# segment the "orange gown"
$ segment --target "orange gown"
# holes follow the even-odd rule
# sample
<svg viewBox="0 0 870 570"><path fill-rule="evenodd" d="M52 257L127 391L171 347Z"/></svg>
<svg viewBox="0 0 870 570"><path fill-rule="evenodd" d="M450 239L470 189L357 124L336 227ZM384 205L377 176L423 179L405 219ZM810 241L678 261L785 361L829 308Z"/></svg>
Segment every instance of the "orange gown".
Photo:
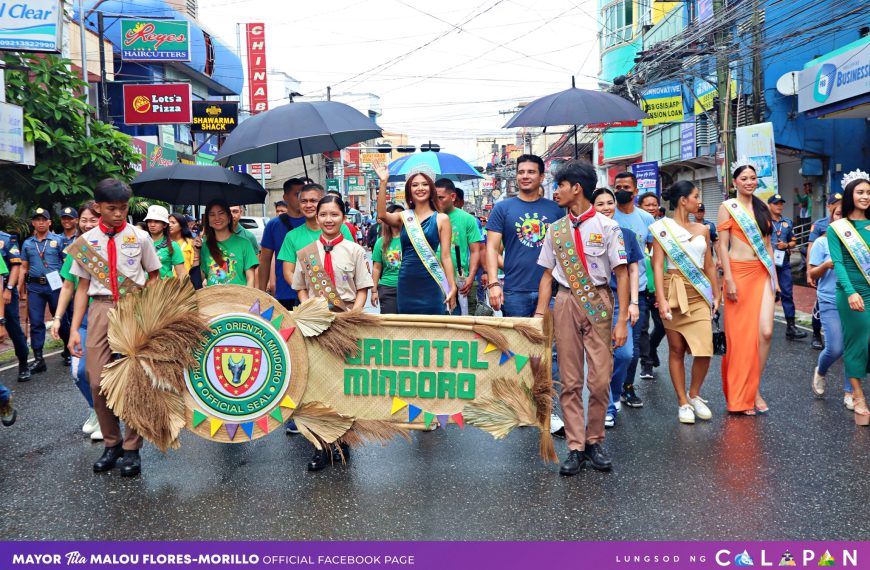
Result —
<svg viewBox="0 0 870 570"><path fill-rule="evenodd" d="M759 349L761 305L766 288L770 288L770 273L759 259L749 261L730 260L731 272L737 288L738 302L733 302L725 295L724 304L724 327L727 345L727 350L722 361L723 390L729 412L740 412L754 409L762 372L758 358ZM732 235L750 245L749 241L733 217L717 227L719 231L730 231Z"/></svg>

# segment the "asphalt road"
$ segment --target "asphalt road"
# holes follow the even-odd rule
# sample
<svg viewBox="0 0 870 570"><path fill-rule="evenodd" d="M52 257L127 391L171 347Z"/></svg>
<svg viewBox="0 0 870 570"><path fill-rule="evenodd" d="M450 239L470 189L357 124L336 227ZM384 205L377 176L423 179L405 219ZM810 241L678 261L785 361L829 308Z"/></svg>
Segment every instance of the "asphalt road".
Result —
<svg viewBox="0 0 870 570"><path fill-rule="evenodd" d="M184 433L181 448L164 455L146 443L142 477L126 481L115 472L96 476L90 466L103 450L80 432L87 408L57 356L50 358L50 371L25 384L16 383L13 369L0 373L0 379L15 390L20 419L13 427L0 430L0 539L71 540L277 539L282 540L865 540L870 539L867 472L870 429L857 427L842 404L840 365L830 373L828 397L814 399L808 384L817 354L806 341L786 342L783 326L777 325L773 352L762 385L771 413L754 418L726 416L717 357L702 393L715 414L713 420L690 426L678 424L676 401L665 369L659 369L656 380L638 382L638 392L647 404L640 410L622 409L616 429L608 431L606 445L616 464L611 474L587 470L572 478L559 477L557 464L544 465L537 456L537 431L521 428L501 442L474 428L441 430L353 452L351 463L311 474L304 470L312 449L303 438L280 433L246 444L221 445ZM564 456L564 440L557 440L557 451Z"/></svg>

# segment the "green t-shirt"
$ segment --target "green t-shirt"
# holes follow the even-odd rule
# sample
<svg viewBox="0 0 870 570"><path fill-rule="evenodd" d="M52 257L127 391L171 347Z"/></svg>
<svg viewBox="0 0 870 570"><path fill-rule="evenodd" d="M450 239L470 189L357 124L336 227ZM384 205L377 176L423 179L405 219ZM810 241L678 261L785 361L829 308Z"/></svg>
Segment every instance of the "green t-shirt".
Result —
<svg viewBox="0 0 870 570"><path fill-rule="evenodd" d="M307 224L303 224L287 233L285 237L278 255L279 260L295 264L297 261L297 252L317 240L322 233L319 229L315 231L308 228ZM346 240L355 241L346 225L342 223L341 228L341 232Z"/></svg>
<svg viewBox="0 0 870 570"><path fill-rule="evenodd" d="M465 278L469 275L470 249L470 244L483 241L476 219L470 214L459 208L454 208L448 215L450 220L452 229L451 250L451 256L455 266L457 265L455 249L458 244L460 251L460 258L462 269L462 274ZM440 246L436 252L440 261ZM459 267L455 267L457 276Z"/></svg>
<svg viewBox="0 0 870 570"><path fill-rule="evenodd" d="M383 238L379 236L372 250L372 262L382 263L382 270L380 279L378 284L390 287L397 287L399 270L402 259L402 250L400 237L396 236L391 241L388 246L386 254L383 253Z"/></svg>
<svg viewBox="0 0 870 570"><path fill-rule="evenodd" d="M0 275L7 275L9 271L4 259L0 255Z"/></svg>
<svg viewBox="0 0 870 570"><path fill-rule="evenodd" d="M244 227L240 224L238 224L234 232L236 236L242 237L248 240L252 245L254 249L255 253L259 253L260 247L258 242L255 236L251 231Z"/></svg>
<svg viewBox="0 0 870 570"><path fill-rule="evenodd" d="M167 279L175 276L173 270L176 265L184 265L184 258L179 244L173 243L173 251L171 255L167 244L166 238L155 244L157 254L162 264L159 273L160 279Z"/></svg>
<svg viewBox="0 0 870 570"><path fill-rule="evenodd" d="M647 291L651 293L656 293L654 278L654 274L652 268L651 261L651 257L649 254L645 254L645 269L647 276Z"/></svg>
<svg viewBox="0 0 870 570"><path fill-rule="evenodd" d="M59 273L64 280L73 282L73 283L77 289L79 281L78 276L71 274L71 268L74 262L73 256L68 254L65 259L64 263Z"/></svg>
<svg viewBox="0 0 870 570"><path fill-rule="evenodd" d="M205 241L201 249L200 257L201 261L200 266L204 281L204 285L231 284L247 285L245 271L259 264L257 255L251 244L247 239L234 234L224 241L219 241L218 245L224 258L224 263L220 265L215 264Z"/></svg>

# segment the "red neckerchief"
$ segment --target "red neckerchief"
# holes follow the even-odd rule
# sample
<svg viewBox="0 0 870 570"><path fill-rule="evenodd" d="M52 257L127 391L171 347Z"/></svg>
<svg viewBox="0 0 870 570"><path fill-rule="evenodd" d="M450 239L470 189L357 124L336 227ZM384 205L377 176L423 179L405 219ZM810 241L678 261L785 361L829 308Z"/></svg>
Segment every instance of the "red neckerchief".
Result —
<svg viewBox="0 0 870 570"><path fill-rule="evenodd" d="M108 240L107 247L109 270L109 274L112 296L115 303L119 301L119 292L117 262L117 250L114 238L117 234L123 232L126 227L126 222L123 220L119 226L112 228L105 225L100 217L99 226L100 230L107 236Z"/></svg>
<svg viewBox="0 0 870 570"><path fill-rule="evenodd" d="M335 240L329 241L325 240L322 235L319 238L320 243L322 244L325 252L325 256L323 262L324 270L329 277L335 287L335 276L332 261L331 252L337 244L343 241L344 237L341 233Z"/></svg>
<svg viewBox="0 0 870 570"><path fill-rule="evenodd" d="M568 212L569 220L572 224L573 228L574 240L579 257L587 274L589 272L583 245L580 232L580 225L584 222L593 217L596 213L595 207L591 207L577 219L570 211Z"/></svg>

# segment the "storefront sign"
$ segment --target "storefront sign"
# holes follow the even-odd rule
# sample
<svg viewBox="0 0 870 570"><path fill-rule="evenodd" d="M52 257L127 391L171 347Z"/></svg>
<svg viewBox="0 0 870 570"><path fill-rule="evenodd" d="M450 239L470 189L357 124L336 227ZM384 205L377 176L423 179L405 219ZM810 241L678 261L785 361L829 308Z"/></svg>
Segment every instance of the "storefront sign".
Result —
<svg viewBox="0 0 870 570"><path fill-rule="evenodd" d="M856 97L870 94L870 38L865 38L864 42L851 49L828 58L820 58L819 63L801 71L799 77L798 106L800 113Z"/></svg>
<svg viewBox="0 0 870 570"><path fill-rule="evenodd" d="M643 126L650 126L662 123L682 122L684 117L681 83L663 85L649 89L643 92L642 108L650 117L642 121Z"/></svg>
<svg viewBox="0 0 870 570"><path fill-rule="evenodd" d="M131 144L134 150L140 155L140 159L132 164L133 170L139 173L151 168L170 166L178 162L178 153L173 149L147 142L133 137Z"/></svg>
<svg viewBox="0 0 870 570"><path fill-rule="evenodd" d="M758 197L764 200L779 192L773 126L771 122L736 128L735 147L736 156L740 158L746 157L752 162L756 169L758 180L758 186L755 193Z"/></svg>
<svg viewBox="0 0 870 570"><path fill-rule="evenodd" d="M339 182L338 178L328 178L326 181L326 191L339 191Z"/></svg>
<svg viewBox="0 0 870 570"><path fill-rule="evenodd" d="M381 153L360 153L360 163L363 165L370 165L376 163L383 163L385 164L388 160L388 155Z"/></svg>
<svg viewBox="0 0 870 570"><path fill-rule="evenodd" d="M698 0L698 22L704 22L708 20L714 16L713 0Z"/></svg>
<svg viewBox="0 0 870 570"><path fill-rule="evenodd" d="M266 60L265 33L265 25L261 23L251 23L246 25L246 31L248 70L249 102L249 110L252 115L268 110L268 94Z"/></svg>
<svg viewBox="0 0 870 570"><path fill-rule="evenodd" d="M59 53L61 49L62 19L62 3L57 0L29 0L25 2L0 2L0 50L17 51L50 52Z"/></svg>
<svg viewBox="0 0 870 570"><path fill-rule="evenodd" d="M271 164L268 163L264 164L256 163L254 164L233 166L233 170L237 172L249 174L258 181L262 179L268 180L272 179ZM265 165L265 171L262 170Z"/></svg>
<svg viewBox="0 0 870 570"><path fill-rule="evenodd" d="M190 83L175 83L171 84L123 85L124 111L124 123L129 125L146 124L189 124L191 120L191 104L192 98L191 87Z"/></svg>
<svg viewBox="0 0 870 570"><path fill-rule="evenodd" d="M23 131L23 112L22 107L16 105L5 103L0 103L0 161L15 163L25 163L25 155Z"/></svg>
<svg viewBox="0 0 870 570"><path fill-rule="evenodd" d="M238 123L238 102L206 101L195 101L192 105L192 115L191 132L196 133L224 134L232 132Z"/></svg>
<svg viewBox="0 0 870 570"><path fill-rule="evenodd" d="M637 179L638 195L648 192L654 192L660 196L659 179L659 171L658 162L653 161L651 162L644 162L632 164L631 167L633 173Z"/></svg>
<svg viewBox="0 0 870 570"><path fill-rule="evenodd" d="M696 148L695 125L694 121L691 122L683 123L680 130L681 149L680 156L680 160L689 160L696 157Z"/></svg>
<svg viewBox="0 0 870 570"><path fill-rule="evenodd" d="M122 19L121 24L123 43L121 53L122 61L191 61L190 44L190 26L189 21Z"/></svg>

